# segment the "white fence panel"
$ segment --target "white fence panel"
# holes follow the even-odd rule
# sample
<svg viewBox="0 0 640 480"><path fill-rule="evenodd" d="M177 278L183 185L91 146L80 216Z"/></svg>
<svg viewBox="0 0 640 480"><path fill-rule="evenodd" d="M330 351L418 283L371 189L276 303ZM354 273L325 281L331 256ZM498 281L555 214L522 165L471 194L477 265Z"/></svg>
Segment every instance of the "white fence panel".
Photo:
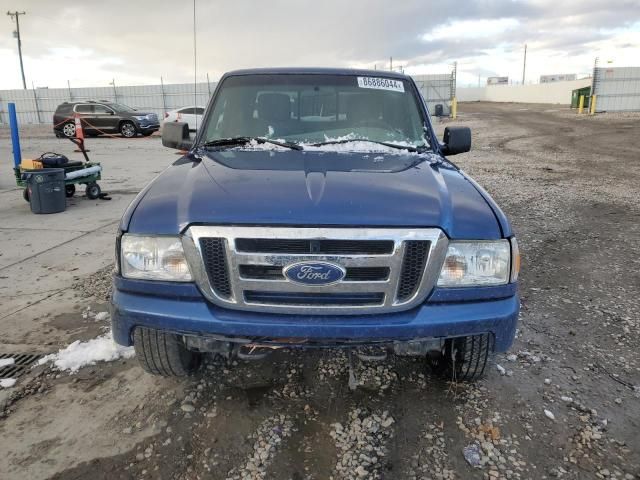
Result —
<svg viewBox="0 0 640 480"><path fill-rule="evenodd" d="M640 111L640 67L619 67L615 68L596 68L594 71L593 89L596 96L596 112L603 112L628 111Z"/></svg>
<svg viewBox="0 0 640 480"><path fill-rule="evenodd" d="M125 104L133 108L154 112L162 119L166 111L192 105L206 106L211 95L215 89L216 83L204 83L196 84L196 91L194 95L194 84L190 83L178 84L131 86L72 88L44 88L25 90L8 90L0 91L0 124L8 124L7 103L15 102L19 124L45 124L52 123L53 115L58 105L64 102L90 100L101 100ZM434 75L416 75L414 79L429 108L430 112L434 115L436 104L443 104L443 115L449 115L451 99L455 94L455 82L452 74L438 74Z"/></svg>
<svg viewBox="0 0 640 480"><path fill-rule="evenodd" d="M205 107L215 87L215 83L199 83L194 95L194 84L147 85L139 86L94 87L82 88L45 88L25 90L10 90L0 91L0 124L8 124L8 103L15 102L19 124L25 124L52 123L53 115L58 105L64 102L88 100L100 100L121 103L140 110L146 110L158 114L159 118L163 118L165 111L171 110L196 103Z"/></svg>
<svg viewBox="0 0 640 480"><path fill-rule="evenodd" d="M430 75L415 75L413 78L427 104L431 115L435 114L436 105L441 104L443 107L443 115L450 115L450 106L452 98L455 96L455 79L452 74L432 74Z"/></svg>

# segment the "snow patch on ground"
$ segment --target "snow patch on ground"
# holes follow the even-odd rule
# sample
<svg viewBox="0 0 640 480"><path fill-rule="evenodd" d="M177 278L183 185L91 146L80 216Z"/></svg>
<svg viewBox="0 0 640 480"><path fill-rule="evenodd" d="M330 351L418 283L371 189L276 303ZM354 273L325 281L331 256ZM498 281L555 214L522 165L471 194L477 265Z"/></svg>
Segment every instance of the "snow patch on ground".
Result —
<svg viewBox="0 0 640 480"><path fill-rule="evenodd" d="M3 358L5 359L0 359L0 368L5 367L11 365L13 365L15 362L14 358Z"/></svg>
<svg viewBox="0 0 640 480"><path fill-rule="evenodd" d="M70 371L71 373L75 373L81 368L88 365L94 365L98 362L103 361L113 361L122 358L130 358L134 356L134 347L122 347L114 342L111 332L86 342L76 341L65 348L58 351L57 353L48 355L39 360L40 365L51 361L57 369Z"/></svg>
<svg viewBox="0 0 640 480"><path fill-rule="evenodd" d="M108 312L102 311L104 312L99 312L95 315L94 319L97 321L104 321L108 319L109 319L110 315Z"/></svg>
<svg viewBox="0 0 640 480"><path fill-rule="evenodd" d="M16 379L8 378L4 379L0 379L0 387L5 388L9 388L14 386L16 382Z"/></svg>

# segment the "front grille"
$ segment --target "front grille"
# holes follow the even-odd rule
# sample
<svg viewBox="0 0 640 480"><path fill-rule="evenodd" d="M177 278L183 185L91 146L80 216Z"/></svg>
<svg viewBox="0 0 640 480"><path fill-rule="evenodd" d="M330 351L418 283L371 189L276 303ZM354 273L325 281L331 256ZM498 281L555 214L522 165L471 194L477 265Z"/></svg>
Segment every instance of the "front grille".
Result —
<svg viewBox="0 0 640 480"><path fill-rule="evenodd" d="M378 313L405 310L416 306L424 300L433 288L446 253L447 239L439 229L325 228L210 226L191 226L184 237L185 251L195 280L205 297L218 306L235 309L286 314L309 314L313 315ZM319 262L333 264L345 270L345 276L341 281L324 285L307 285L291 281L282 274L288 266L302 262Z"/></svg>
<svg viewBox="0 0 640 480"><path fill-rule="evenodd" d="M284 280L283 266L258 265L239 265L240 276L245 279L268 280ZM375 281L386 281L389 277L390 269L387 267L351 267L346 269L346 274L343 281L354 281L358 282Z"/></svg>
<svg viewBox="0 0 640 480"><path fill-rule="evenodd" d="M397 296L398 300L406 300L414 295L419 284L425 268L429 246L429 242L423 241L407 241L405 244L405 252L402 267Z"/></svg>
<svg viewBox="0 0 640 480"><path fill-rule="evenodd" d="M253 303L278 305L315 306L354 306L381 305L384 299L384 293L309 293L293 292L245 291L244 294L246 302Z"/></svg>
<svg viewBox="0 0 640 480"><path fill-rule="evenodd" d="M213 289L219 294L228 298L231 294L231 288L230 284L226 253L225 242L223 238L201 238L200 243L204 262L207 275Z"/></svg>
<svg viewBox="0 0 640 480"><path fill-rule="evenodd" d="M302 239L257 239L239 238L235 240L236 249L241 252L256 253L321 254L361 254L378 255L389 254L393 252L394 245L394 241L358 240L324 240Z"/></svg>

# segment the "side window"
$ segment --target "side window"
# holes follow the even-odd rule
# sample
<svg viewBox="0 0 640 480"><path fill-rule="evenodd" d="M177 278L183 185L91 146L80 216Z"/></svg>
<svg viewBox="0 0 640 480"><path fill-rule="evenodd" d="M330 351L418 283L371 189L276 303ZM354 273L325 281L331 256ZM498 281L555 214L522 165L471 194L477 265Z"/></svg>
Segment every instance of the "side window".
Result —
<svg viewBox="0 0 640 480"><path fill-rule="evenodd" d="M94 111L94 105L84 104L80 104L82 105L76 105L75 110L75 112L85 114L93 113Z"/></svg>
<svg viewBox="0 0 640 480"><path fill-rule="evenodd" d="M204 113L204 108L200 107L197 107L194 109L196 114L201 115L205 114Z"/></svg>
<svg viewBox="0 0 640 480"><path fill-rule="evenodd" d="M103 105L96 104L95 106L94 104L94 113L99 114L108 114L112 112L113 111L109 108Z"/></svg>

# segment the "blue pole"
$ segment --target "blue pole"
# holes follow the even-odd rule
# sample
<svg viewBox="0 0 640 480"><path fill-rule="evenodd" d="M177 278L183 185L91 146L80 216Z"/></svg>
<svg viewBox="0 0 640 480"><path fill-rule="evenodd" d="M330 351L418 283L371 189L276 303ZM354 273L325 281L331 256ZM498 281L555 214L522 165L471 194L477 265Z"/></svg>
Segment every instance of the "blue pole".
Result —
<svg viewBox="0 0 640 480"><path fill-rule="evenodd" d="M18 124L15 105L14 103L9 103L8 106L10 125L12 142L14 162L15 167L19 168L21 161L21 150L20 145L18 128Z"/></svg>

